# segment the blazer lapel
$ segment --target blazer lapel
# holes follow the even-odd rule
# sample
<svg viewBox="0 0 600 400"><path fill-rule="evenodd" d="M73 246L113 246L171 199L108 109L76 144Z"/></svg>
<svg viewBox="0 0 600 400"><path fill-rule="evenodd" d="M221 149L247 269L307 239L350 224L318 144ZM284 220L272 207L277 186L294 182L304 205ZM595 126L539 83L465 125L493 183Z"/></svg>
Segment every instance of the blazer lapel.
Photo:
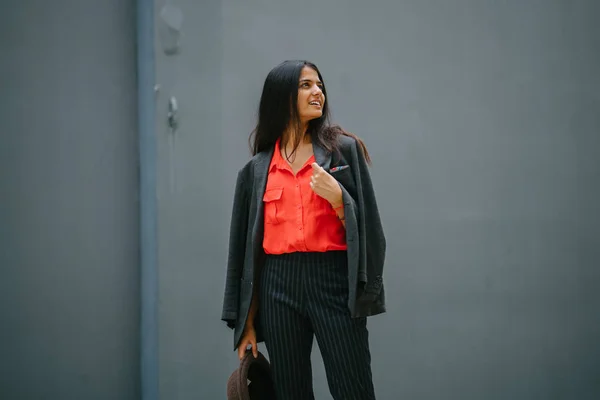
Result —
<svg viewBox="0 0 600 400"><path fill-rule="evenodd" d="M254 169L254 186L256 190L256 201L258 206L258 210L262 211L262 202L266 186L267 181L268 171L274 150L271 148L270 150L260 153L257 158L255 162Z"/></svg>
<svg viewBox="0 0 600 400"><path fill-rule="evenodd" d="M331 161L331 154L325 149L313 141L313 150L316 162L319 165L328 172L329 172Z"/></svg>
<svg viewBox="0 0 600 400"><path fill-rule="evenodd" d="M256 216L254 220L254 225L252 229L254 247L254 251L260 254L260 249L262 245L262 240L264 233L264 207L263 198L266 186L269 168L273 153L273 147L270 150L259 153L255 161L254 168L254 184L256 208Z"/></svg>

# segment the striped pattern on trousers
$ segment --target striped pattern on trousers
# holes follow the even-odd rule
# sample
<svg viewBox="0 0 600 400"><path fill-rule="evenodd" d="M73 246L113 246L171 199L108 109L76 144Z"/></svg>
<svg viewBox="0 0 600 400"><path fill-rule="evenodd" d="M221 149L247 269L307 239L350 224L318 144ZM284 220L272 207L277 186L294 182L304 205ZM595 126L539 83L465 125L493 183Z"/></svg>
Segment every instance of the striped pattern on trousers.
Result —
<svg viewBox="0 0 600 400"><path fill-rule="evenodd" d="M337 400L370 400L375 399L372 377L366 318L351 318L347 304L348 296L347 253L341 250L322 253L295 253L280 255L268 255L261 274L259 298L259 316L270 361L278 400L314 400L312 380L311 353L315 336L324 362L330 394Z"/></svg>

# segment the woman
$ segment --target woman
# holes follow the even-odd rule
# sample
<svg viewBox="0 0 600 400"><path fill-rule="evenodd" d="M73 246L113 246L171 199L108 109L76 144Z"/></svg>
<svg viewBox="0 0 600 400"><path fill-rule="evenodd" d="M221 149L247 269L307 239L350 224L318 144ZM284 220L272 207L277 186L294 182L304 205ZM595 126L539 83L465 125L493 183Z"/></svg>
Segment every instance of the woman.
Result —
<svg viewBox="0 0 600 400"><path fill-rule="evenodd" d="M322 76L315 65L306 61L286 61L274 68L266 77L259 108L258 123L250 139L254 157L238 172L231 223L227 274L222 319L234 330L234 346L241 359L250 345L255 358L258 354L257 343L264 341L268 352L277 396L280 400L313 399L311 363L310 359L314 335L322 354L330 391L335 400L374 399L366 317L385 312L385 304L382 274L386 245L368 166L370 159L363 142L355 136L329 124L328 103Z"/></svg>

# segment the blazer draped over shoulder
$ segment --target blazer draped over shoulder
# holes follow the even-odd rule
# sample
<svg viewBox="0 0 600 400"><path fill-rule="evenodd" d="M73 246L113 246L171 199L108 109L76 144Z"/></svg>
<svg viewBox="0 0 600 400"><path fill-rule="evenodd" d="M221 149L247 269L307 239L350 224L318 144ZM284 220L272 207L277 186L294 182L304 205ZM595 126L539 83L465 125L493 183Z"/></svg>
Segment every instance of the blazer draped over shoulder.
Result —
<svg viewBox="0 0 600 400"><path fill-rule="evenodd" d="M353 138L339 135L339 151L332 153L313 143L316 162L337 180L342 190L345 216L348 263L348 277L349 289L348 308L352 317L366 317L386 312L384 284L382 279L386 248L386 242L368 166L362 151ZM267 180L268 169L273 153L273 148L255 155L238 173L231 218L228 255L224 299L221 319L234 331L234 351L238 347L248 315L254 288L257 283L265 254L262 245L264 229L264 214L263 197ZM259 321L260 303L255 323L258 343L264 340Z"/></svg>

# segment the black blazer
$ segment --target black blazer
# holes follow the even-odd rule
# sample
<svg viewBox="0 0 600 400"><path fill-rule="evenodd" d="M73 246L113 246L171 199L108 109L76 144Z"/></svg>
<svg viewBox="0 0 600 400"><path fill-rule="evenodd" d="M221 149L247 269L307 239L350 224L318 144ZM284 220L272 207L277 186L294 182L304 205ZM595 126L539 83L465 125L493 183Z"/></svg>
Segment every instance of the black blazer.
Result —
<svg viewBox="0 0 600 400"><path fill-rule="evenodd" d="M314 143L313 149L317 163L337 179L342 190L346 225L346 239L347 243L349 295L348 306L352 317L361 317L379 314L386 311L384 288L382 277L386 247L386 243L369 170L363 153L354 139L340 134L339 141L339 151L332 154ZM259 282L258 278L265 254L263 250L264 216L263 197L267 180L268 170L274 149L272 148L256 155L239 171L235 191L230 229L229 248L222 318L234 332L234 350L237 349L249 312L254 286ZM264 341L257 313L255 324L258 342ZM349 165L349 167L331 171L333 167Z"/></svg>

